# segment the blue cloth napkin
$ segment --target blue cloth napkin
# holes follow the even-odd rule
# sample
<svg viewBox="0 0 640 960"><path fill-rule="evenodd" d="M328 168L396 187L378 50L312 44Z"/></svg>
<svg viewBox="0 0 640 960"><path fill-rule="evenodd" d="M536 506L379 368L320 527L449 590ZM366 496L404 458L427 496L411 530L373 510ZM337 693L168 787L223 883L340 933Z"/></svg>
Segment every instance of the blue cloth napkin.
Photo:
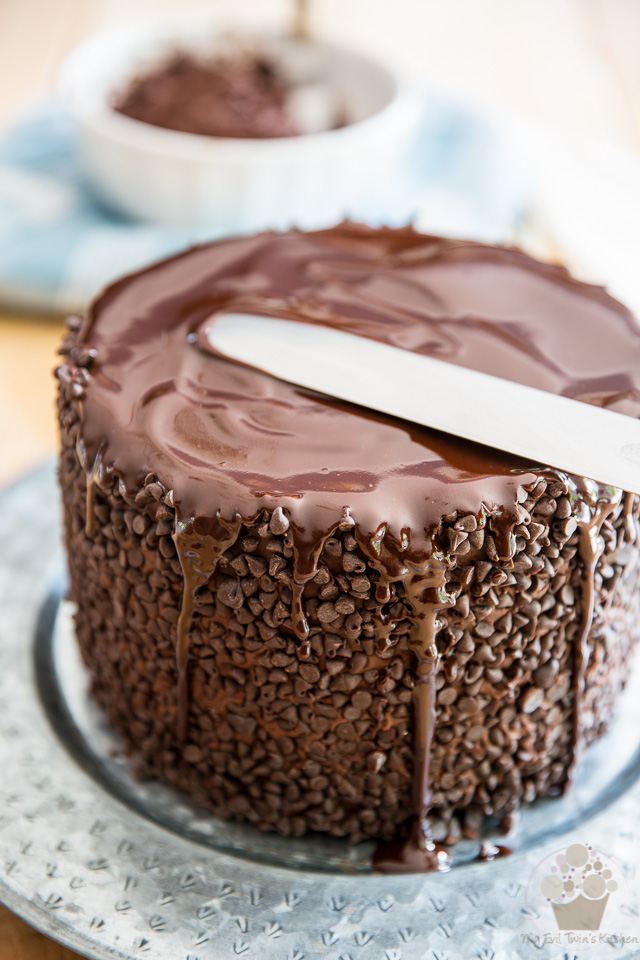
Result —
<svg viewBox="0 0 640 960"><path fill-rule="evenodd" d="M53 99L33 107L0 141L0 303L7 307L55 314L82 310L91 296L113 279L193 243L218 236L214 230L191 230L135 222L105 208L92 193L79 161L72 124L57 101ZM528 200L508 130L492 117L444 93L418 89L410 94L418 98L417 124L411 147L391 189L350 214L368 223L396 225L413 221L422 230L494 241L509 241Z"/></svg>

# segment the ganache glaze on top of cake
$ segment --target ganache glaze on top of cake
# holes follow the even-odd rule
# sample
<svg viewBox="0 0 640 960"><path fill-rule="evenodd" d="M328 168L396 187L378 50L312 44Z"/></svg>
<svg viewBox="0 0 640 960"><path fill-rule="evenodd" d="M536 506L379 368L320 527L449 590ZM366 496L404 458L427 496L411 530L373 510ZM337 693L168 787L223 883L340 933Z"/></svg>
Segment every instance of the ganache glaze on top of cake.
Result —
<svg viewBox="0 0 640 960"><path fill-rule="evenodd" d="M408 844L379 858L382 869L438 868L443 863L428 834L430 744L434 729L438 612L450 605L445 573L456 562L433 534L439 521L452 511L486 515L500 561L508 565L514 549L513 527L519 522L519 490L542 473L558 478L556 471L312 393L211 354L202 330L206 320L225 311L248 311L325 324L636 416L640 415L640 339L634 317L600 288L577 283L563 268L538 263L518 251L422 236L410 229L376 230L348 224L326 231L243 238L197 248L116 283L92 306L79 337L92 360L83 390L79 454L88 476L87 529L91 533L93 484L107 485L112 471L131 497L150 473L167 489L176 512L175 542L184 575L184 593L176 637L180 692L180 737L187 736L189 626L198 591L212 577L218 557L235 541L242 520L255 519L266 508L291 536L294 556L291 627L302 645L308 640L303 596L327 537L349 525L379 578L376 600L383 603L391 581L401 581L413 613L412 649L415 655L413 718L416 765L414 773L414 824ZM582 567L582 613L574 669L574 749L580 741L580 704L593 606L593 572L599 555L598 534L602 523L621 505L622 492L561 475L570 488Z"/></svg>

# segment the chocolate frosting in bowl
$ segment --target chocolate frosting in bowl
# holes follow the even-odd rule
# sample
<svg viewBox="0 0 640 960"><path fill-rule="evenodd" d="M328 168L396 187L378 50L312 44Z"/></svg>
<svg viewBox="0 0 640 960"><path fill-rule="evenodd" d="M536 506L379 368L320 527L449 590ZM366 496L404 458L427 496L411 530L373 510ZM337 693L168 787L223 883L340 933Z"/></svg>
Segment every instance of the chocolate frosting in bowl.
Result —
<svg viewBox="0 0 640 960"><path fill-rule="evenodd" d="M401 582L412 616L414 746L414 823L406 846L379 854L378 867L387 870L442 869L446 861L429 836L426 818L430 803L429 761L435 722L435 682L441 659L437 648L438 614L453 603L446 581L455 559L438 537L438 523L453 511L481 516L495 539L496 561L508 566L513 554L523 488L542 474L561 479L571 493L583 572L582 615L574 675L574 749L580 741L580 698L583 690L601 524L621 507L622 493L536 464L304 390L213 354L203 331L207 323L224 312L249 312L324 324L636 416L640 415L640 335L633 315L599 288L578 283L562 268L536 262L519 251L419 235L409 228L376 230L346 223L331 230L234 239L197 248L115 283L92 306L79 337L91 361L81 391L82 421L77 450L88 476L87 531L92 531L92 489L116 476L127 496L134 497L150 473L159 481L175 511L174 541L184 576L184 595L175 637L179 678L179 734L186 739L189 703L189 631L198 591L209 581L222 554L234 544L243 521L255 520L265 509L293 551L291 630L301 645L309 641L304 590L316 574L322 548L335 531L350 528L377 577L376 602L388 600L390 583ZM375 638L382 644L395 626L391 616ZM384 378L385 370L371 370L371 377Z"/></svg>
<svg viewBox="0 0 640 960"><path fill-rule="evenodd" d="M191 56L186 52L178 52L151 71L134 78L113 104L115 110L136 120L172 130L207 136L239 138L265 138L294 136L300 134L288 107L289 86L267 55L239 50L224 57L205 60Z"/></svg>

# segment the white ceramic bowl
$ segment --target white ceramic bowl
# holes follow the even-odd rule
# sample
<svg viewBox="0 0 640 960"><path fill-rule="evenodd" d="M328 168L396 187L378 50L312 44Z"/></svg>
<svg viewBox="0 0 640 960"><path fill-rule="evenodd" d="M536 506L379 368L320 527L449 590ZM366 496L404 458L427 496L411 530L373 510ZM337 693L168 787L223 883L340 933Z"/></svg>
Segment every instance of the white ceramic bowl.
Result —
<svg viewBox="0 0 640 960"><path fill-rule="evenodd" d="M168 58L177 49L203 53L221 51L230 40L209 22L198 18L168 18L131 22L92 36L72 52L63 67L60 82L61 97L77 125L80 146L91 183L106 202L128 215L148 221L240 232L297 225L304 228L327 226L360 209L394 174L412 128L414 116L410 101L400 94L396 80L385 67L357 53L313 39L301 50L299 41L283 37L260 38L284 64L303 56L342 98L350 123L338 129L286 138L238 139L201 136L155 127L115 112L110 105L133 77Z"/></svg>

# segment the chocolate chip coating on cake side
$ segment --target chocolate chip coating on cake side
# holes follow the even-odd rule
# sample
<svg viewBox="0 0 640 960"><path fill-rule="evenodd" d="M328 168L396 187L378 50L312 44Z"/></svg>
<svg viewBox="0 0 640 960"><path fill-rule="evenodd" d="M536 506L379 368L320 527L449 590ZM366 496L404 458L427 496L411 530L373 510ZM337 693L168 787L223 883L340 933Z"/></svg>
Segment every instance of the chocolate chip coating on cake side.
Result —
<svg viewBox="0 0 640 960"><path fill-rule="evenodd" d="M115 393L111 413L102 401L112 387L118 345L92 333L100 307L82 324L73 321L60 370L61 477L71 584L78 638L97 698L140 771L182 788L220 814L288 834L319 830L352 838L396 839L428 811L432 840L450 842L477 835L485 817L502 817L534 799L565 790L580 750L607 729L638 633L637 498L543 467L524 463L327 401L328 417L339 415L344 429L388 437L403 454L403 472L385 463L385 449L360 453L379 458L379 486L371 494L346 471L351 482L330 488L308 481L293 492L279 475L279 490L268 493L253 469L226 464L227 475L201 441L205 464L183 468L197 441L192 413L210 400L194 388L212 357L190 355L179 390L190 397L163 422L162 446L149 404L135 412L137 428L145 416L149 434L139 443L137 472L133 469L135 446L106 429L107 416L124 421L123 390ZM411 233L348 227L326 232L336 249L374 245L386 255L385 284L392 280L400 248L416 252L436 241ZM278 409L303 401L300 417L317 416L323 401L300 390L289 399L262 379L258 391L268 389L266 426L275 429ZM127 282L104 295L111 318L126 306L144 327L149 315L131 299ZM168 460L180 409L188 411L188 445ZM612 385L585 374L573 377L574 393L612 390ZM246 386L245 374L215 368L230 379L218 394ZM589 300L589 290L560 274L558 280ZM130 365L132 345L120 343L120 363ZM447 269L467 256L451 245ZM248 288L254 298L258 270L254 262ZM597 309L617 311L598 293ZM224 261L229 244L209 248ZM631 386L618 405L636 402ZM368 286L367 303L382 293ZM303 308L289 300L280 310Z"/></svg>
<svg viewBox="0 0 640 960"><path fill-rule="evenodd" d="M349 837L393 837L411 814L411 728L412 656L408 641L410 613L392 584L389 604L377 604L371 589L378 579L348 528L327 541L306 602L311 631L304 650L285 627L290 619L291 548L268 514L245 526L208 587L200 593L194 616L192 686L187 743L178 743L175 633L184 580L172 538L175 511L165 503L163 489L153 478L130 499L114 477L111 489L96 491L96 534L86 534L86 478L74 446L80 425L73 380L63 381L60 410L64 441L61 468L69 562L78 636L96 697L135 759L137 769L181 788L218 813L297 835L311 828ZM523 502L512 567L499 563L492 534L471 515L443 519L439 535L458 561L447 584L457 601L441 618L437 724L431 762L433 790L432 826L437 839L450 841L477 834L484 816L500 816L541 796L561 791L572 756L572 644L578 625L581 568L577 559L577 531L569 524L563 482L539 478ZM606 545L596 573L596 610L584 702L584 742L589 743L606 730L638 630L638 557L622 503L601 531ZM398 624L383 645L376 642L376 627L391 614Z"/></svg>

